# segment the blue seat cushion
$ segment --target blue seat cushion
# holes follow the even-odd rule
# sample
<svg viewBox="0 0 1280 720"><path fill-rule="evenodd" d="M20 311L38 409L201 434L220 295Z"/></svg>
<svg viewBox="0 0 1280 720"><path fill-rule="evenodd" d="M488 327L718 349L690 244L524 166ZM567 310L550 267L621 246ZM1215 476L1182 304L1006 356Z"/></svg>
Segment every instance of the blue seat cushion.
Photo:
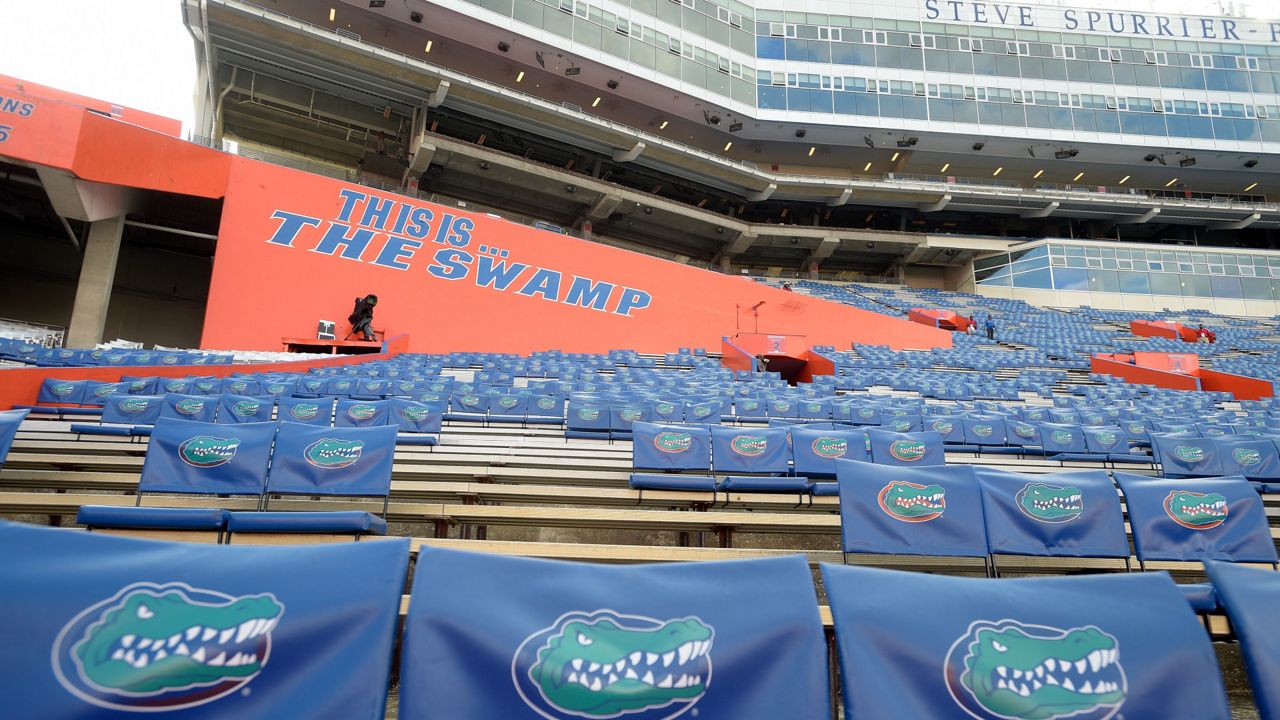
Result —
<svg viewBox="0 0 1280 720"><path fill-rule="evenodd" d="M443 414L443 420L455 422L482 422L486 419L486 415L482 413L455 413L452 412Z"/></svg>
<svg viewBox="0 0 1280 720"><path fill-rule="evenodd" d="M1178 588L1194 611L1207 613L1215 611L1218 607L1218 601L1215 590L1212 584L1205 583L1201 584L1179 584Z"/></svg>
<svg viewBox="0 0 1280 720"><path fill-rule="evenodd" d="M1023 454L1024 449L1021 447L987 446L980 446L978 451L982 454L1005 455L1012 455ZM943 450L947 449L945 445Z"/></svg>
<svg viewBox="0 0 1280 720"><path fill-rule="evenodd" d="M145 425L139 425L131 427L131 435L137 437L137 436L146 437L152 436L153 426Z"/></svg>
<svg viewBox="0 0 1280 720"><path fill-rule="evenodd" d="M385 535L388 527L385 520L371 513L362 511L301 511L297 512L281 511L237 511L228 513L227 527L230 532L297 533L347 533Z"/></svg>
<svg viewBox="0 0 1280 720"><path fill-rule="evenodd" d="M1070 461L1075 462L1106 462L1109 457L1105 454L1073 453L1062 453L1048 457L1049 461L1066 462Z"/></svg>
<svg viewBox="0 0 1280 720"><path fill-rule="evenodd" d="M564 423L564 419L561 417L549 416L542 416L530 415L525 418L524 422L527 424L535 424L560 425Z"/></svg>
<svg viewBox="0 0 1280 720"><path fill-rule="evenodd" d="M816 482L811 484L811 494L814 496L839 496L839 482Z"/></svg>
<svg viewBox="0 0 1280 720"><path fill-rule="evenodd" d="M723 492L733 491L742 492L768 492L805 493L809 491L811 483L804 477L784 477L732 476L726 476L719 484L719 489Z"/></svg>
<svg viewBox="0 0 1280 720"><path fill-rule="evenodd" d="M397 434L396 445L436 446L440 441L435 435L422 433L416 434Z"/></svg>
<svg viewBox="0 0 1280 720"><path fill-rule="evenodd" d="M716 491L716 482L714 477L701 475L653 474L637 473L630 476L629 484L632 489L687 490L712 492Z"/></svg>
<svg viewBox="0 0 1280 720"><path fill-rule="evenodd" d="M101 407L68 407L64 408L55 408L60 415L69 416L100 416L103 412Z"/></svg>
<svg viewBox="0 0 1280 720"><path fill-rule="evenodd" d="M1107 459L1112 462L1134 463L1149 464L1154 461L1151 456L1143 454L1121 453L1113 453L1107 455Z"/></svg>
<svg viewBox="0 0 1280 720"><path fill-rule="evenodd" d="M956 444L944 444L943 448L944 452L952 452L975 453L979 452L980 447L976 445Z"/></svg>
<svg viewBox="0 0 1280 720"><path fill-rule="evenodd" d="M133 426L123 425L101 425L73 423L70 427L70 431L77 434L86 435L128 437L132 435Z"/></svg>
<svg viewBox="0 0 1280 720"><path fill-rule="evenodd" d="M597 431L591 430L565 429L565 438L592 439L609 439L610 434L608 430L603 430Z"/></svg>
<svg viewBox="0 0 1280 720"><path fill-rule="evenodd" d="M205 530L221 531L227 523L227 511L216 508L181 508L108 506L87 505L79 507L76 522L90 527L111 528Z"/></svg>

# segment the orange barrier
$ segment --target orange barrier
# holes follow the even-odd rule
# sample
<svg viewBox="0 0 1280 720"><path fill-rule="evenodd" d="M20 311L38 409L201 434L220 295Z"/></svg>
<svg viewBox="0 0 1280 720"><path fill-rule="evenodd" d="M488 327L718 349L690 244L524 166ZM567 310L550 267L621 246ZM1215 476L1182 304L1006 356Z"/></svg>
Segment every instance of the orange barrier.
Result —
<svg viewBox="0 0 1280 720"><path fill-rule="evenodd" d="M728 337L723 337L721 344L721 363L723 367L736 371L751 371L755 369L755 359L753 355L737 345Z"/></svg>
<svg viewBox="0 0 1280 720"><path fill-rule="evenodd" d="M1199 374L1202 389L1208 391L1221 391L1230 392L1236 400L1256 400L1274 396L1274 387L1272 383L1266 380L1205 369L1200 369Z"/></svg>
<svg viewBox="0 0 1280 720"><path fill-rule="evenodd" d="M16 405L35 404L41 386L46 378L72 381L79 380L93 380L107 382L118 382L122 376L163 377L173 378L194 375L225 377L235 373L304 372L312 368L350 365L375 360L390 359L404 352L403 348L407 343L407 337L397 343L398 338L385 344L384 353L269 363L209 366L73 367L12 368L0 370L0 410L9 409Z"/></svg>
<svg viewBox="0 0 1280 720"><path fill-rule="evenodd" d="M1200 390L1200 384L1197 378L1189 375L1135 365L1114 358L1127 358L1127 355L1110 355L1098 354L1091 357L1091 372L1111 375L1122 378L1127 382L1153 385L1158 387L1183 390Z"/></svg>
<svg viewBox="0 0 1280 720"><path fill-rule="evenodd" d="M818 352L811 349L805 352L803 357L806 361L804 368L796 377L796 382L812 383L815 376L830 375L835 375L835 367L834 362Z"/></svg>
<svg viewBox="0 0 1280 720"><path fill-rule="evenodd" d="M908 314L908 319L914 322L939 328L943 330L965 332L971 326L976 324L972 319L949 310L917 308L912 308Z"/></svg>

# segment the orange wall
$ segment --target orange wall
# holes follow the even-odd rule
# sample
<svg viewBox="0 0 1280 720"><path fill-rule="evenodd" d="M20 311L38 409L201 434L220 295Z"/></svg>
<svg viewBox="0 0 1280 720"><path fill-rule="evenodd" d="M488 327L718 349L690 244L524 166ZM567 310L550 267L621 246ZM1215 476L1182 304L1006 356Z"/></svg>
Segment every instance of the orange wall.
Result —
<svg viewBox="0 0 1280 720"><path fill-rule="evenodd" d="M232 156L215 150L166 136L143 127L127 124L91 113L85 113L81 123L72 169L75 175L82 179L131 187L217 199L225 193Z"/></svg>
<svg viewBox="0 0 1280 720"><path fill-rule="evenodd" d="M1154 385L1158 387L1185 390L1200 390L1197 378L1188 375L1128 364L1127 362L1112 360L1095 354L1091 359L1091 372L1111 375L1122 378L1127 382ZM1117 357L1128 357L1123 355Z"/></svg>
<svg viewBox="0 0 1280 720"><path fill-rule="evenodd" d="M1209 391L1224 391L1232 393L1236 400L1256 400L1275 396L1272 383L1266 380L1204 369L1200 369L1199 373L1202 389Z"/></svg>
<svg viewBox="0 0 1280 720"><path fill-rule="evenodd" d="M305 372L313 367L340 366L392 358L401 353L395 348L400 338L388 342L388 351L380 354L344 355L331 358L283 362L211 366L82 367L76 368L17 368L0 370L0 410L10 409L17 404L35 404L42 382L47 378L72 381L79 380L93 380L105 382L116 382L124 375L147 377L167 377L206 376L225 377L235 373L287 372Z"/></svg>
<svg viewBox="0 0 1280 720"><path fill-rule="evenodd" d="M179 120L150 113L46 86L5 75L0 75L0 95L8 97L14 94L19 94L51 100L64 104L93 110L110 115L120 121L141 127L176 138L181 135L181 124Z"/></svg>
<svg viewBox="0 0 1280 720"><path fill-rule="evenodd" d="M374 292L380 297L373 326L390 334L409 333L414 352L479 351L529 352L551 348L591 353L620 347L659 353L679 346L714 347L740 324L751 330L807 336L810 343L849 347L851 342L885 344L895 348L950 347L949 333L898 319L599 244L241 158L232 158L202 344L206 348L275 348L283 336L310 336L318 319L337 320L339 336L351 329L345 321L355 297ZM564 302L576 277L613 286L599 309ZM478 285L479 269L511 268L523 264L505 291ZM388 210L384 229L364 212L372 202ZM322 238L339 239L344 233L354 242L321 250ZM760 302L758 325L748 309Z"/></svg>

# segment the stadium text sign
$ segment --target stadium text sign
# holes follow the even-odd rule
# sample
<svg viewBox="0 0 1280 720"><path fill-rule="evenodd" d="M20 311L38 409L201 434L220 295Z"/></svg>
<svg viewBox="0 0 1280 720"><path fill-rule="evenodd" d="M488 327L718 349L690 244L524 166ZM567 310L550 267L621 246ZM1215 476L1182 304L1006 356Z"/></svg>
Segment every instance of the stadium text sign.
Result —
<svg viewBox="0 0 1280 720"><path fill-rule="evenodd" d="M511 259L509 250L499 246L500 239L475 237L475 224L472 219L355 189L339 189L339 208L335 217L329 219L278 209L270 217L280 222L267 243L370 264L398 271L414 271L414 264L425 264L425 272L437 279L454 282L472 282L478 287L629 317L649 307L653 296L646 291ZM429 254L429 264L421 259Z"/></svg>

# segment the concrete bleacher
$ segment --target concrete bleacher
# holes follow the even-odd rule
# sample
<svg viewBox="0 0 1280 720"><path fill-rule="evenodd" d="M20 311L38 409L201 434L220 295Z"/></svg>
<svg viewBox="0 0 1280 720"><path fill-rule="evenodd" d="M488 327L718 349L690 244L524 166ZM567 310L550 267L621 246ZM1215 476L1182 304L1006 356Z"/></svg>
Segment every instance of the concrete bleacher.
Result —
<svg viewBox="0 0 1280 720"><path fill-rule="evenodd" d="M446 422L436 447L400 447L396 449L387 514L391 536L411 536L413 549L441 547L528 557L614 563L635 563L737 559L803 553L812 567L821 562L848 562L902 570L980 576L986 571L983 562L909 555L843 555L840 551L839 498L756 493L716 493L631 489L632 451L630 440L566 438L564 427L469 420ZM133 506L148 439L77 436L68 421L37 408L22 426L0 473L0 515L70 528L81 505ZM1028 369L1015 361L975 367L955 351L939 351L922 367L900 352L889 364L917 373L926 368L940 377L990 376L1014 389L1008 405L1049 408L1055 398L1083 398L1111 387L1079 368L1047 364ZM946 463L1037 473L1106 468L1106 463L963 451L946 453ZM998 567L1003 576L1122 572L1126 563L1108 559L1002 556ZM931 405L952 406L954 401L923 399L929 394L875 382L877 369L858 367L864 351L853 350L845 358L850 377L872 377L868 387L840 391L835 382L820 389L848 399L920 399ZM680 377L719 365L716 357L690 352L659 356L629 356L630 365ZM372 502L295 498L272 501L273 510L379 510ZM147 505L252 510L256 502L247 499L148 497ZM237 537L236 544L299 544L348 538L291 534L256 534ZM1204 568L1196 562L1149 562L1148 569L1169 571L1180 583L1203 582ZM485 367L445 358L441 375L463 383L475 380ZM211 542L212 536L170 531L112 531L141 537ZM1273 540L1280 537L1280 495L1263 495ZM628 363L600 361L588 375L617 380ZM1229 640L1232 632L1224 617L1215 613L1203 618L1216 639ZM1158 467L1149 462L1126 465L1124 471L1155 476ZM1022 358L1017 349L987 347L981 353ZM1242 414L1239 403L1208 402L1219 411ZM545 379L516 376L511 386L523 387ZM1018 378L1042 382L1041 388L1017 389ZM1150 397L1178 395L1173 391L1152 392Z"/></svg>

